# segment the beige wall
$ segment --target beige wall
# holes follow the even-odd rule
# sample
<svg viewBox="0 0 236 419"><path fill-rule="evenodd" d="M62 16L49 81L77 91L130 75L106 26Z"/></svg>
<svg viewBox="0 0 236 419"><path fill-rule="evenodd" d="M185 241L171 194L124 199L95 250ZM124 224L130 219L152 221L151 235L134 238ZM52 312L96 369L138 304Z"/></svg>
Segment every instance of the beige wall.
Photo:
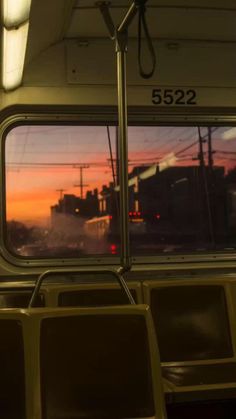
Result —
<svg viewBox="0 0 236 419"><path fill-rule="evenodd" d="M51 104L116 105L117 101L116 76L116 59L113 41L108 40L91 39L88 43L71 40L53 45L28 63L25 69L22 87L12 92L0 94L0 104L1 108L14 104ZM236 102L236 62L235 45L216 42L184 41L173 43L161 41L154 41L157 60L157 65L155 73L151 79L145 80L139 76L137 61L137 46L135 41L131 39L128 46L127 65L128 99L128 105L152 106L152 88L173 89L195 89L197 94L197 106L234 106ZM143 58L146 68L150 68L149 60L144 53Z"/></svg>

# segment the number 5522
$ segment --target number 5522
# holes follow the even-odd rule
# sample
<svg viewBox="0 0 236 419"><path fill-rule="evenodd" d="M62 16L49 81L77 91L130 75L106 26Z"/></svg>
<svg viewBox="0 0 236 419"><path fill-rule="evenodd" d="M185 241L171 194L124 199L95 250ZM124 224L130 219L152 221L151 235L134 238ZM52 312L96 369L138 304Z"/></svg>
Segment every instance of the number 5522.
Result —
<svg viewBox="0 0 236 419"><path fill-rule="evenodd" d="M197 105L196 98L196 91L192 89L187 90L179 89L173 90L175 89L153 89L152 92L152 103L155 105L162 105L160 104L169 105Z"/></svg>

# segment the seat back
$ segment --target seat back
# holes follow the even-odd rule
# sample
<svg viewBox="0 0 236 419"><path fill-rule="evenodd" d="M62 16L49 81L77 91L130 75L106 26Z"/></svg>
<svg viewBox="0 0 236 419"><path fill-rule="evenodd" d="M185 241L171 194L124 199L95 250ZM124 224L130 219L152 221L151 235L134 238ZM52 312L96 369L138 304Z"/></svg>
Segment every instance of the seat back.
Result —
<svg viewBox="0 0 236 419"><path fill-rule="evenodd" d="M225 289L224 285L220 284L188 284L185 282L178 284L176 280L173 284L167 283L165 287L161 282L154 282L148 281L144 283L144 301L150 304L156 331L159 346L161 362L174 362L221 359L234 357L233 350Z"/></svg>
<svg viewBox="0 0 236 419"><path fill-rule="evenodd" d="M123 290L118 283L105 283L87 284L70 284L64 285L60 284L56 285L49 285L42 287L46 295L46 305L54 307L90 307L107 306L124 305L129 304L129 301ZM142 303L142 295L140 282L131 282L127 284L136 303Z"/></svg>
<svg viewBox="0 0 236 419"><path fill-rule="evenodd" d="M1 290L0 293L0 308L27 308L32 294L32 291L28 290L14 290L8 289L10 290ZM44 296L41 292L37 297L36 301L35 306L39 307L43 307L44 305Z"/></svg>
<svg viewBox="0 0 236 419"><path fill-rule="evenodd" d="M40 367L41 385L42 419L59 418L137 418L156 417L161 419L165 417L165 412L161 380L160 365L157 364L158 354L151 322L151 317L146 306L126 306L122 307L91 309L57 309L52 312L44 313L40 320Z"/></svg>
<svg viewBox="0 0 236 419"><path fill-rule="evenodd" d="M1 372L0 387L0 414L1 418L8 419L18 418L19 419L26 419L25 389L25 371L24 348L23 325L21 319L17 313L13 314L11 312L3 313L6 310L0 310L0 368Z"/></svg>

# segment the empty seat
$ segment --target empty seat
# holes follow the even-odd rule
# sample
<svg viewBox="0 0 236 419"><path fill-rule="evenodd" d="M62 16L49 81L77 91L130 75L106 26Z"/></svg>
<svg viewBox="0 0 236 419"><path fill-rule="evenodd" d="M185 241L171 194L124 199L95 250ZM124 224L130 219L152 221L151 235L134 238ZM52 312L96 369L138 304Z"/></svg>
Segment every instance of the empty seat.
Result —
<svg viewBox="0 0 236 419"><path fill-rule="evenodd" d="M5 290L0 291L0 308L27 308L32 294L32 291L28 290L12 290L8 289L10 290L4 291ZM44 306L44 298L43 294L39 294L36 299L35 306L40 307Z"/></svg>
<svg viewBox="0 0 236 419"><path fill-rule="evenodd" d="M23 320L22 316L19 312L11 310L1 310L0 315L0 397L0 417L6 419L26 419L25 389L25 371L24 348L23 325Z"/></svg>
<svg viewBox="0 0 236 419"><path fill-rule="evenodd" d="M87 284L47 285L43 287L46 294L46 306L75 307L89 307L106 306L125 305L130 303L123 289L121 289L120 285L115 283L98 283L96 284ZM130 291L136 303L142 303L141 285L137 282L130 282L128 285Z"/></svg>
<svg viewBox="0 0 236 419"><path fill-rule="evenodd" d="M96 308L53 308L7 309L0 310L0 356L1 362L0 399L0 415L5 419L56 419L103 418L122 419L147 418L166 419L160 365L153 324L148 306L129 305L131 306Z"/></svg>
<svg viewBox="0 0 236 419"><path fill-rule="evenodd" d="M150 297L150 301L154 322L156 328L159 344L161 359L163 362L204 360L209 359L226 358L233 357L233 350L225 296L224 287L216 285L214 286L201 285L189 286L175 286L152 288Z"/></svg>
<svg viewBox="0 0 236 419"><path fill-rule="evenodd" d="M229 315L229 306L226 295L226 283L209 283L201 281L193 283L185 281L163 283L159 281L146 281L144 285L144 301L150 304L153 317L159 346L163 377L166 379L168 391L173 394L171 400L179 401L211 398L215 398L215 391L218 398L236 397L236 365L234 355L234 348L232 340L232 313Z"/></svg>
<svg viewBox="0 0 236 419"><path fill-rule="evenodd" d="M55 309L50 311L37 309L31 311L33 316L40 316L40 369L41 385L42 419L95 418L110 418L114 419L129 418L165 418L165 409L164 405L158 353L152 327L152 319L146 306L126 306L122 307L91 309Z"/></svg>

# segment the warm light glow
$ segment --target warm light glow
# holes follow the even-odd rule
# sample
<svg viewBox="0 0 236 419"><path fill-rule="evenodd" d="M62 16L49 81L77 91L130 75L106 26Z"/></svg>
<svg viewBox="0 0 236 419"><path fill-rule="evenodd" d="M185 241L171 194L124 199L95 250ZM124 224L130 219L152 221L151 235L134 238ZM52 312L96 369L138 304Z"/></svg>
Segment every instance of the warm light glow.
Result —
<svg viewBox="0 0 236 419"><path fill-rule="evenodd" d="M147 179L155 175L156 175L157 165L152 165L152 166L140 174L140 179L145 180L143 179Z"/></svg>
<svg viewBox="0 0 236 419"><path fill-rule="evenodd" d="M10 28L17 27L28 20L29 18L29 14L30 10L31 0L4 0L3 5L3 15L4 27L9 29Z"/></svg>
<svg viewBox="0 0 236 419"><path fill-rule="evenodd" d="M223 133L222 135L222 139L225 140L235 140L236 138L236 127L233 127Z"/></svg>
<svg viewBox="0 0 236 419"><path fill-rule="evenodd" d="M17 29L7 30L4 27L3 32L3 81L2 81L4 89L8 90L13 89L20 85L22 78L26 47L27 38L28 30L28 23L26 23Z"/></svg>
<svg viewBox="0 0 236 419"><path fill-rule="evenodd" d="M135 176L128 180L128 186L133 186L137 188L138 190L138 181L139 179L143 180L151 177L155 175L157 170L157 165L155 164L149 168L141 173L139 176ZM119 191L120 190L120 186L119 185L115 187L115 191ZM176 159L177 161L177 158Z"/></svg>
<svg viewBox="0 0 236 419"><path fill-rule="evenodd" d="M108 164L109 157L104 126L60 126L22 125L11 129L7 135L5 151L6 168L5 172L6 182L6 194L7 216L8 221L14 220L34 225L50 219L51 213L50 207L58 204L59 194L56 189L64 189L66 194L76 195L79 199L80 191L73 185L80 182L79 169L63 165L76 161L86 164L93 162L84 173L83 182L88 186L84 186L84 198L86 193L97 189L99 198L106 204L106 198L101 194L103 185L109 186L112 180L112 171ZM183 192L187 191L187 171L179 169L190 167L197 172L199 165L193 158L197 156L199 147L198 134L195 127L135 127L130 127L129 148L129 159L130 163L129 172L129 184L135 186L138 181L140 188L139 192L130 203L129 217L141 218L145 215L157 226L162 219L161 206L157 199L154 212L144 206L140 198L145 178L151 179L145 184L153 186L147 193L147 199L152 198L153 191L164 183L163 179L167 178L174 195L179 193L173 186L186 182ZM230 170L235 170L235 161L234 157L236 141L223 141L222 137L224 133L230 131L233 127L220 127L216 132L212 132L212 148L214 152L214 166L224 169L226 177ZM161 172L161 176L158 175L158 161L163 163L166 159L170 165L176 158L171 176L165 176L165 172ZM100 214L108 213L109 206L105 211L105 206L100 205ZM109 214L103 219L106 225L110 225ZM52 166L39 166L40 163L52 162ZM81 211L73 214L80 219ZM138 198L140 207L138 209L135 202ZM207 143L204 143L204 151L207 152ZM148 146L146 137L152 140ZM74 212L80 205L75 203ZM136 191L129 189L131 196ZM115 141L115 130L113 126L113 137ZM209 162L205 159L206 167ZM139 176L132 176L138 172ZM133 210L137 215L133 217ZM93 219L90 223L97 223ZM173 150L171 155L168 150ZM119 186L114 189L119 190Z"/></svg>
<svg viewBox="0 0 236 419"><path fill-rule="evenodd" d="M177 158L174 153L169 153L169 154L165 156L166 157L162 159L159 164L159 170L160 172L167 169L168 168L175 165L178 159Z"/></svg>

